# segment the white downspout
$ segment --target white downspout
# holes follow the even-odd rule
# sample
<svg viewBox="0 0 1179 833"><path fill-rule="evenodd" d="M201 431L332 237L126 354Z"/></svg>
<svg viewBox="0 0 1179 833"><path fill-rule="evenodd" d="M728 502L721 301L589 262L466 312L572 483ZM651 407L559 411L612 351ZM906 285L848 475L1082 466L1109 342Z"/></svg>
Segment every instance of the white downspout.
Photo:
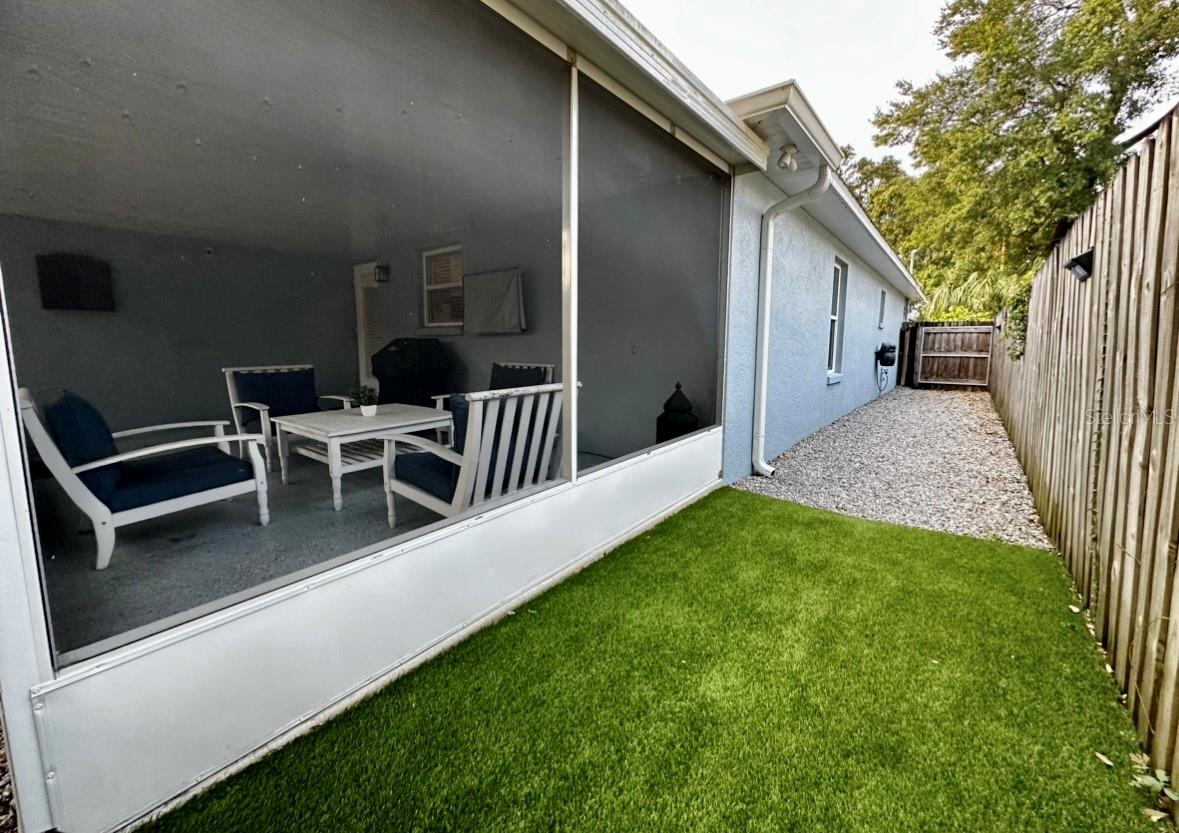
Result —
<svg viewBox="0 0 1179 833"><path fill-rule="evenodd" d="M759 292L752 461L754 472L764 476L771 476L775 471L765 460L766 404L768 379L773 249L773 223L779 216L819 197L828 189L830 182L830 172L828 164L823 164L819 169L815 183L807 189L774 204L763 213L761 225L761 247L759 271Z"/></svg>

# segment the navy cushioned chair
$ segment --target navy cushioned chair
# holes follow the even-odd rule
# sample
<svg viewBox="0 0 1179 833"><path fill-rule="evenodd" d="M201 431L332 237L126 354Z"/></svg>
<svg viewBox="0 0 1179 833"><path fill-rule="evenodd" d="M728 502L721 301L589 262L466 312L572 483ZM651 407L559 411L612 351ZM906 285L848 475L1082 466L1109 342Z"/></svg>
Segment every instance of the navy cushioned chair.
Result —
<svg viewBox="0 0 1179 833"><path fill-rule="evenodd" d="M19 394L23 423L41 459L73 502L89 517L94 527L97 544L96 569L106 569L112 556L117 527L244 494L257 493L259 521L264 527L269 522L266 471L261 452L262 436L257 434L225 435L226 420L182 422L111 432L102 414L83 398L67 391L45 408L45 425L40 420L29 390L21 387ZM213 428L213 435L174 441L119 453L116 439L170 430ZM229 454L229 442L241 442L248 450L248 461Z"/></svg>
<svg viewBox="0 0 1179 833"><path fill-rule="evenodd" d="M476 505L505 497L517 491L551 481L552 452L556 442L562 407L562 384L551 384L451 395L454 430L452 448L413 434L392 434L384 437L384 474L389 526L396 527L395 495L403 496L447 518Z"/></svg>
<svg viewBox="0 0 1179 833"><path fill-rule="evenodd" d="M554 366L550 364L518 363L514 362L494 362L492 366L489 382L488 390L501 390L536 386L552 383ZM436 409L444 409L451 403L453 394L432 395ZM440 443L445 437L446 429L439 429L437 434Z"/></svg>
<svg viewBox="0 0 1179 833"><path fill-rule="evenodd" d="M345 395L317 395L313 365L283 365L279 366L231 367L222 369L225 376L236 433L256 432L262 434L267 468L271 469L271 443L273 434L270 418L321 411L320 399L340 402L344 408L351 408L352 398Z"/></svg>

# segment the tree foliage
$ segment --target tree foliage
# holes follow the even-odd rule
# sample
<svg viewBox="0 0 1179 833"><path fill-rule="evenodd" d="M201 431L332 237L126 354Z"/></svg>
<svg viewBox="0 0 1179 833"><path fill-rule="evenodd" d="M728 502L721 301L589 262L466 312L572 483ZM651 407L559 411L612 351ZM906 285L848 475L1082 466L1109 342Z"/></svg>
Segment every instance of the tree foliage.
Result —
<svg viewBox="0 0 1179 833"><path fill-rule="evenodd" d="M1169 60L1179 53L1179 5L1168 0L950 0L943 8L934 32L953 65L924 86L898 82L899 97L874 116L878 145L909 146L915 173L908 173L897 157L851 159L843 173L887 238L905 256L915 251L916 273L931 299L926 317L941 318L990 316L1026 284L1058 234L1094 200L1095 191L1113 175L1122 152L1115 139L1144 109L1176 90L1166 73Z"/></svg>

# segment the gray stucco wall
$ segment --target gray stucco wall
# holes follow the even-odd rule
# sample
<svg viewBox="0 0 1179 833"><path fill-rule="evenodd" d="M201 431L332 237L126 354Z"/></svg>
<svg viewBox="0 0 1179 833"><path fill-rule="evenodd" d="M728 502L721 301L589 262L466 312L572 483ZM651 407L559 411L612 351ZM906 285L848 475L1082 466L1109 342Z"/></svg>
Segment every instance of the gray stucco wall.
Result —
<svg viewBox="0 0 1179 833"><path fill-rule="evenodd" d="M18 384L29 387L40 404L67 388L93 401L114 429L204 418L230 418L222 366L313 363L320 393L346 393L356 385L355 328L351 263L344 259L185 237L144 233L0 214L0 254ZM115 312L42 310L34 255L58 251L82 253L110 261L116 304Z"/></svg>
<svg viewBox="0 0 1179 833"><path fill-rule="evenodd" d="M905 311L905 298L801 209L781 217L775 225L775 252L767 415L766 455L770 460L810 434L878 395L873 354L880 342L897 343ZM724 479L729 483L751 473L761 214L784 194L759 173L738 177L734 183L725 400ZM837 257L848 264L842 379L838 384L827 384L827 340L833 264ZM884 328L878 328L880 290L886 293ZM890 373L887 391L895 385L895 373Z"/></svg>

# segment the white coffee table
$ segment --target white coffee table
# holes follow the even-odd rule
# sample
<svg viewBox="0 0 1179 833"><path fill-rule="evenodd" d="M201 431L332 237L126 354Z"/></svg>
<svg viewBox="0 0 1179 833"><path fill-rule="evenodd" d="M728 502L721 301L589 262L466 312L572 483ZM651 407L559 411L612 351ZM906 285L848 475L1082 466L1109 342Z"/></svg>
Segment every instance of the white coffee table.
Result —
<svg viewBox="0 0 1179 833"><path fill-rule="evenodd" d="M288 480L289 434L306 438L310 443L295 446L294 451L305 457L327 465L331 480L335 511L342 509L341 479L344 474L381 466L383 461L383 442L376 438L389 433L404 433L451 428L451 412L428 407L402 404L379 405L375 416L364 417L358 407L270 418L275 428L283 484Z"/></svg>

